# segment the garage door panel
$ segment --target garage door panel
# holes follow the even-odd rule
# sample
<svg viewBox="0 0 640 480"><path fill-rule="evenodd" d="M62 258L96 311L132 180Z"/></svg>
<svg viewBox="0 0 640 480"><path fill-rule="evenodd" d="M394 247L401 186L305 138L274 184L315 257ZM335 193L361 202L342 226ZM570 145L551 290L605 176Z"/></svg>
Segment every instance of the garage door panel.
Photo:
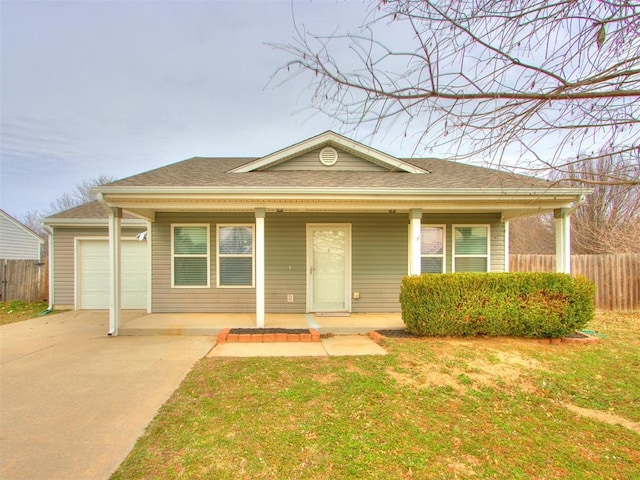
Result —
<svg viewBox="0 0 640 480"><path fill-rule="evenodd" d="M81 309L109 309L109 249L107 240L80 240L78 256L78 297ZM122 282L122 309L145 309L147 301L147 242L133 241L122 241L122 248L121 276Z"/></svg>

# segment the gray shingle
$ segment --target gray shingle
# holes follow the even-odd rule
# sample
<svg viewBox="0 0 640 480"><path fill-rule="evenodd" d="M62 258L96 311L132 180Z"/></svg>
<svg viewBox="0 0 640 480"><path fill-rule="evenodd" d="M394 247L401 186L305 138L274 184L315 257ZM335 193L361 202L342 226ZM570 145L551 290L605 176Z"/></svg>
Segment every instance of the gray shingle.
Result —
<svg viewBox="0 0 640 480"><path fill-rule="evenodd" d="M551 183L544 180L456 162L436 159L402 159L407 162L432 172L428 174L413 174L395 171L383 172L322 171L261 171L245 173L227 173L231 170L256 159L254 158L208 158L196 157L110 183L109 186L154 187L260 187L336 187L355 188L364 187L445 189L450 188L505 188L550 187Z"/></svg>

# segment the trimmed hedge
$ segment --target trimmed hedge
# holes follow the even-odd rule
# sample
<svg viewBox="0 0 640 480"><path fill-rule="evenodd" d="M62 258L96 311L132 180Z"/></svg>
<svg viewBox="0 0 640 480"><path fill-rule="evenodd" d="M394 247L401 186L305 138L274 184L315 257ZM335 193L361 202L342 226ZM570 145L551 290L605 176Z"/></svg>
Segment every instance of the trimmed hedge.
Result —
<svg viewBox="0 0 640 480"><path fill-rule="evenodd" d="M403 320L409 332L423 336L516 336L542 338L560 337L584 328L595 312L594 300L595 284L583 277L573 277L567 274L551 273L519 273L473 273L427 274L403 277L400 298Z"/></svg>

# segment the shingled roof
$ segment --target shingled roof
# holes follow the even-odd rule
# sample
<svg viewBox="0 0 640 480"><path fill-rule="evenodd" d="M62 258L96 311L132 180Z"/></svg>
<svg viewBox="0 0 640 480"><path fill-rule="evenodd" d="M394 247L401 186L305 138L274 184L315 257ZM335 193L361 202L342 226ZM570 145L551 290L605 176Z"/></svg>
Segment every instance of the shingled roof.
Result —
<svg viewBox="0 0 640 480"><path fill-rule="evenodd" d="M416 208L433 208L436 200L441 211L470 211L481 203L501 211L514 210L513 215L520 215L524 210L535 212L542 207L542 197L546 209L565 208L580 199L580 189L557 186L546 180L454 161L430 158L396 158L332 132L328 131L262 157L195 157L96 187L104 203L112 207L119 207L142 218L153 219L157 210L187 211L191 209L222 208L256 208L267 203L271 209L299 208L302 200L311 202L305 208L321 209L320 200L334 208L335 202L360 202L359 208L369 208L375 203L377 209ZM56 215L50 218L87 219L107 218L105 210L95 201ZM345 154L344 161L330 163L322 156L324 151L331 151L337 160L339 150Z"/></svg>
<svg viewBox="0 0 640 480"><path fill-rule="evenodd" d="M98 200L94 200L69 209L55 214L48 217L46 220L53 219L104 219L104 220L108 219L108 214L103 205ZM136 219L136 217L125 212L122 217L125 219Z"/></svg>
<svg viewBox="0 0 640 480"><path fill-rule="evenodd" d="M458 188L551 188L551 182L532 177L450 161L430 158L422 159L401 159L430 173L423 175L394 171L353 171L313 170L309 171L289 170L267 170L244 173L230 173L235 169L257 158L213 158L196 157L106 184L106 186L133 187L305 187L386 188L416 188L435 189Z"/></svg>

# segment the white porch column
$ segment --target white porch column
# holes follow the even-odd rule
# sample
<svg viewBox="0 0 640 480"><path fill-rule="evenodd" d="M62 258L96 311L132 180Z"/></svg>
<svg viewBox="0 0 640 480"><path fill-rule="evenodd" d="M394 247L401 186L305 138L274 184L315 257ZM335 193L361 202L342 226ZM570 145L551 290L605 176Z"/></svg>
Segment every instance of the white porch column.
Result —
<svg viewBox="0 0 640 480"><path fill-rule="evenodd" d="M149 219L147 222L146 238L147 246L147 313L152 313L153 292L152 283L152 277L153 273L152 264L152 228L153 224Z"/></svg>
<svg viewBox="0 0 640 480"><path fill-rule="evenodd" d="M410 209L410 243L409 247L410 257L410 269L409 271L410 275L420 275L421 271L421 225L422 209Z"/></svg>
<svg viewBox="0 0 640 480"><path fill-rule="evenodd" d="M109 318L109 330L108 335L113 336L117 336L121 318L121 232L122 208L110 208L109 217L109 247L110 269L110 295Z"/></svg>
<svg viewBox="0 0 640 480"><path fill-rule="evenodd" d="M571 250L570 227L570 210L562 208L554 210L555 226L556 256L556 272L563 273L571 273Z"/></svg>
<svg viewBox="0 0 640 480"><path fill-rule="evenodd" d="M510 258L509 260L510 252L510 226L509 221L504 221L504 271L509 273L510 265Z"/></svg>
<svg viewBox="0 0 640 480"><path fill-rule="evenodd" d="M265 324L265 235L264 225L265 215L265 208L255 208L256 234L255 256L256 294L256 328L264 328Z"/></svg>

